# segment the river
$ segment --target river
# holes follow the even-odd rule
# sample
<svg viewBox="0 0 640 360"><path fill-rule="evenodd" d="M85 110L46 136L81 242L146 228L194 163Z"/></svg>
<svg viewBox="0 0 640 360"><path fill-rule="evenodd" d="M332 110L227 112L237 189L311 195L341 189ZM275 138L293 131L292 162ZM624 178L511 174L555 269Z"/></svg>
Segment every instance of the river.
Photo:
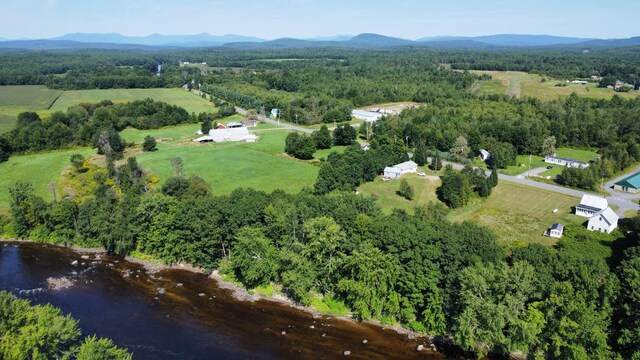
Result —
<svg viewBox="0 0 640 360"><path fill-rule="evenodd" d="M95 334L113 339L117 345L128 348L137 359L334 359L339 357L361 359L444 359L444 355L429 350L415 351L418 345L425 344L425 349L429 349L428 338L412 339L391 329L327 316L318 316L275 301L240 301L233 297L231 290L220 288L215 280L200 273L177 269L166 269L155 273L147 272L142 265L102 254L80 254L65 248L35 243L0 243L0 289L9 291L36 304L50 303L77 319L84 334Z"/></svg>

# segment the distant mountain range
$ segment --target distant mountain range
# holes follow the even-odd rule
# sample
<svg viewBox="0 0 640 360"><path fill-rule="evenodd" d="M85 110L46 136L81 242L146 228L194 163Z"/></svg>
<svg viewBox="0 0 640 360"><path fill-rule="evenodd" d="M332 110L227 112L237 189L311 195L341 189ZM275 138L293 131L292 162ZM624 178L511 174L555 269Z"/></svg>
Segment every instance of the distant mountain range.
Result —
<svg viewBox="0 0 640 360"><path fill-rule="evenodd" d="M216 47L222 46L241 49L287 49L321 47L370 48L405 47L421 47L475 49L502 47L539 47L562 46L603 47L619 47L640 45L640 36L624 39L600 39L567 37L547 35L527 35L505 34L471 37L449 36L426 37L414 41L400 38L368 33L353 36L349 35L341 35L303 39L291 38L282 38L274 40L266 40L258 38L231 34L218 36L205 33L190 35L166 35L154 34L147 36L127 36L115 33L73 33L50 39L26 40L14 40L0 39L0 49L63 49L86 48L115 49L195 48Z"/></svg>

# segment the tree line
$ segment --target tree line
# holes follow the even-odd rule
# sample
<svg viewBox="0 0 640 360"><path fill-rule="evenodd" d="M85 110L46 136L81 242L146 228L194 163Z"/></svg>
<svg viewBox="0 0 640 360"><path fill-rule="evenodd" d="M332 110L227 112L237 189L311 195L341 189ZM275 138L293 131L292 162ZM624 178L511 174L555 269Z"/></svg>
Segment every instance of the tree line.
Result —
<svg viewBox="0 0 640 360"><path fill-rule="evenodd" d="M18 299L10 293L0 290L0 357L7 360L30 359L41 359L114 360L129 360L133 358L125 349L119 348L109 339L92 336L82 337L77 321L69 315L63 315L61 310L50 305L31 305L29 300Z"/></svg>

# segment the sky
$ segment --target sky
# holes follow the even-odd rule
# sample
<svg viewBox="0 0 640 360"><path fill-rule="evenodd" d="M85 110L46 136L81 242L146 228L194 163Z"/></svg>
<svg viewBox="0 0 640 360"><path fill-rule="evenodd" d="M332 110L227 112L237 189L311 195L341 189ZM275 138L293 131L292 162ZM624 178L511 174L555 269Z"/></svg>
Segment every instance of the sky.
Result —
<svg viewBox="0 0 640 360"><path fill-rule="evenodd" d="M128 0L0 0L0 38L14 39L23 38L50 38L69 33L119 33L125 35L143 36L155 33L168 35L206 33L215 35L234 34L270 39L285 37L305 38L343 34L375 33L409 39L440 35L471 36L498 34L544 34L596 38L623 38L640 35L640 25L637 20L640 12L640 1L636 0L362 0Z"/></svg>

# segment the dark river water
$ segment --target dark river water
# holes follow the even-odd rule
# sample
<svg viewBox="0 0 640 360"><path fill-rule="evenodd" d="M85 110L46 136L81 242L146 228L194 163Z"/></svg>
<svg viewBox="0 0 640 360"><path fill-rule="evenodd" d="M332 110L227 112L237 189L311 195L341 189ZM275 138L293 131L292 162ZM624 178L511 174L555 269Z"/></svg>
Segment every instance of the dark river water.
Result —
<svg viewBox="0 0 640 360"><path fill-rule="evenodd" d="M95 334L113 339L116 344L129 349L136 359L326 359L345 358L368 359L444 359L444 355L428 350L416 352L417 345L425 344L425 349L429 349L428 338L411 339L390 329L324 316L320 317L276 302L261 300L253 302L235 300L230 290L219 288L216 281L202 274L182 270L168 269L153 274L146 271L141 265L110 256L90 254L81 255L70 250L49 245L26 243L0 243L0 288L37 304L50 303L77 319L84 334ZM58 290L51 288L52 279L68 279L70 286ZM344 356L344 351L351 351L349 356Z"/></svg>

